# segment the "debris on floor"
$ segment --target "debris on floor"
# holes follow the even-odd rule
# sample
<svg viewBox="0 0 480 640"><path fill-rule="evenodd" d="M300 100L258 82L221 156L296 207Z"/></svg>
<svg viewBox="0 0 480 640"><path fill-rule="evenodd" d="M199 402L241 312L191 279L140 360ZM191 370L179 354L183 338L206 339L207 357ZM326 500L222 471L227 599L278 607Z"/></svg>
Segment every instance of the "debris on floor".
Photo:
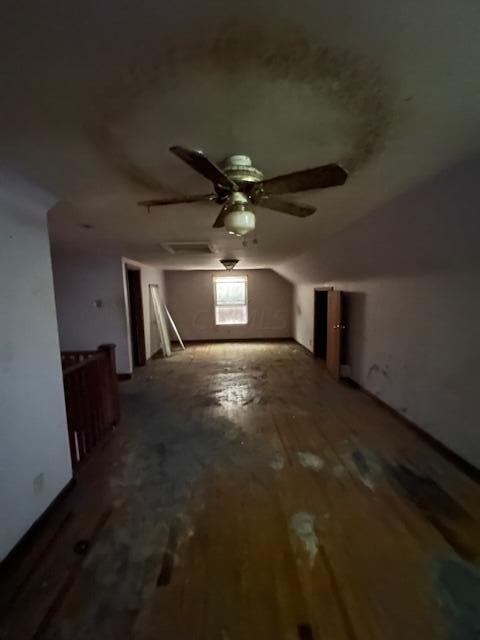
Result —
<svg viewBox="0 0 480 640"><path fill-rule="evenodd" d="M271 462L270 463L271 468L275 470L281 470L284 468L285 464L285 457L280 453L276 453Z"/></svg>
<svg viewBox="0 0 480 640"><path fill-rule="evenodd" d="M361 481L366 487L372 491L376 490L375 489L375 483L373 477L372 469L373 465L372 461L368 460L365 454L359 449L355 449L351 455L352 460L358 473L358 475Z"/></svg>
<svg viewBox="0 0 480 640"><path fill-rule="evenodd" d="M307 555L308 555L310 566L313 567L317 553L318 553L319 540L315 532L315 526L314 528L315 519L312 514L305 512L297 512L290 518L290 529L301 542Z"/></svg>
<svg viewBox="0 0 480 640"><path fill-rule="evenodd" d="M300 463L304 468L309 469L315 471L320 471L324 466L324 460L318 456L308 451L297 451L297 457Z"/></svg>
<svg viewBox="0 0 480 640"><path fill-rule="evenodd" d="M436 580L438 589L440 605L448 617L450 625L451 638L457 640L478 640L480 636L480 619L478 614L480 605L480 573L478 569L470 564L451 558L441 558L438 562L436 568Z"/></svg>

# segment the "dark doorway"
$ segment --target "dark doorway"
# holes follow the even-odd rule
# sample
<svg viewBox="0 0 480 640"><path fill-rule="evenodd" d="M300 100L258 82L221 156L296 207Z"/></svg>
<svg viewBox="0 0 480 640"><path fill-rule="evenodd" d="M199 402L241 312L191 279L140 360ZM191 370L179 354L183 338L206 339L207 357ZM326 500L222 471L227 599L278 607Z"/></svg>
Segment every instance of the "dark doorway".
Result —
<svg viewBox="0 0 480 640"><path fill-rule="evenodd" d="M141 272L137 269L132 269L127 267L127 279L130 331L133 365L136 367L142 366L146 364L146 354L144 328L144 322L141 283Z"/></svg>
<svg viewBox="0 0 480 640"><path fill-rule="evenodd" d="M328 303L328 290L314 290L314 356L322 359L326 359L327 343L327 325Z"/></svg>

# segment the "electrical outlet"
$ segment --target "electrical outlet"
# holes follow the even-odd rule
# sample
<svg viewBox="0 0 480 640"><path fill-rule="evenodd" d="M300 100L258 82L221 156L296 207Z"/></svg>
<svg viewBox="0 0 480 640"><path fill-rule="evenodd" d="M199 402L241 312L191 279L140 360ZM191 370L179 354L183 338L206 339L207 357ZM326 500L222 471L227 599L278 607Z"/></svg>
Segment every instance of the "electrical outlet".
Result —
<svg viewBox="0 0 480 640"><path fill-rule="evenodd" d="M45 481L45 474L43 473L38 474L33 480L33 489L34 495L38 495L42 493L44 489Z"/></svg>

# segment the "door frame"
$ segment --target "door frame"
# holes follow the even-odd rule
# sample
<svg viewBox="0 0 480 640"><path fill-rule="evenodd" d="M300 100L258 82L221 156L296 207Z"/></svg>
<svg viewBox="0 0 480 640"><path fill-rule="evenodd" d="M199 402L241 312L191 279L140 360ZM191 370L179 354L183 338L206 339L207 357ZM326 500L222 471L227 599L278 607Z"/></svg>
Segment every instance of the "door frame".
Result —
<svg viewBox="0 0 480 640"><path fill-rule="evenodd" d="M316 334L316 296L317 292L322 292L327 294L327 318L325 330L325 352L326 348L328 333L328 292L333 290L333 286L320 286L318 287L314 287L313 294L313 341L312 339L313 347L313 353L314 357L324 360L326 360L326 353L325 358L321 358L317 355Z"/></svg>
<svg viewBox="0 0 480 640"><path fill-rule="evenodd" d="M125 274L126 284L129 336L128 334L129 341L131 360L133 368L145 365L147 360L146 355L145 327L144 322L143 303L143 299L141 277L141 269L125 262Z"/></svg>

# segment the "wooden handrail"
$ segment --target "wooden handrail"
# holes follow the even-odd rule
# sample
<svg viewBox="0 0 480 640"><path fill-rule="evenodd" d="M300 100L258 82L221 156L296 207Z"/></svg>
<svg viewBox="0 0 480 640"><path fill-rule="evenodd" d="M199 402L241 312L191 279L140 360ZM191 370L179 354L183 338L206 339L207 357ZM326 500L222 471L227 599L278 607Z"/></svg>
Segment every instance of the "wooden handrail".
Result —
<svg viewBox="0 0 480 640"><path fill-rule="evenodd" d="M97 351L74 351L62 352L63 375L69 439L72 464L74 469L86 459L95 446L119 421L119 404L118 387L115 363L115 345L100 345Z"/></svg>
<svg viewBox="0 0 480 640"><path fill-rule="evenodd" d="M71 350L67 350L61 352L62 357L67 356L72 356L79 357L83 356L86 357L97 354L99 350L76 350L78 351Z"/></svg>
<svg viewBox="0 0 480 640"><path fill-rule="evenodd" d="M83 360L81 360L72 365L67 366L63 370L63 376L69 375L76 370L85 366L89 364L93 361L98 360L104 358L103 354L99 354L98 352L93 352L94 354Z"/></svg>

